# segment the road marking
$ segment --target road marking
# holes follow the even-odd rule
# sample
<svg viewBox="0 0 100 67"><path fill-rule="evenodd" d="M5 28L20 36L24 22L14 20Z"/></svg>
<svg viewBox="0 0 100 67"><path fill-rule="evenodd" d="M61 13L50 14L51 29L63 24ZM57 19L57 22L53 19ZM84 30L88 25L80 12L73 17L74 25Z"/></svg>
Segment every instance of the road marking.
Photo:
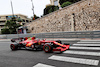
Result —
<svg viewBox="0 0 100 67"><path fill-rule="evenodd" d="M10 42L0 42L1 43L12 43Z"/></svg>
<svg viewBox="0 0 100 67"><path fill-rule="evenodd" d="M5 45L9 43L10 44L12 43L10 42L0 42L0 45L5 44Z"/></svg>
<svg viewBox="0 0 100 67"><path fill-rule="evenodd" d="M32 67L56 67L54 66L48 65L40 63L39 63L34 66Z"/></svg>
<svg viewBox="0 0 100 67"><path fill-rule="evenodd" d="M100 43L100 40L80 40L83 41L93 41L91 42L95 41L99 41Z"/></svg>
<svg viewBox="0 0 100 67"><path fill-rule="evenodd" d="M72 45L79 46L100 46L100 44L74 44Z"/></svg>
<svg viewBox="0 0 100 67"><path fill-rule="evenodd" d="M73 51L69 50L62 53L74 54L85 55L97 56L100 56L100 52L91 52L79 51Z"/></svg>
<svg viewBox="0 0 100 67"><path fill-rule="evenodd" d="M97 66L99 62L99 60L86 59L80 58L74 58L70 57L58 56L54 55L48 58L48 59L61 61L67 62L78 63L82 64L93 65Z"/></svg>
<svg viewBox="0 0 100 67"><path fill-rule="evenodd" d="M69 49L81 49L92 50L100 50L100 47L80 47L70 46Z"/></svg>
<svg viewBox="0 0 100 67"><path fill-rule="evenodd" d="M100 43L100 42L76 42L79 43Z"/></svg>

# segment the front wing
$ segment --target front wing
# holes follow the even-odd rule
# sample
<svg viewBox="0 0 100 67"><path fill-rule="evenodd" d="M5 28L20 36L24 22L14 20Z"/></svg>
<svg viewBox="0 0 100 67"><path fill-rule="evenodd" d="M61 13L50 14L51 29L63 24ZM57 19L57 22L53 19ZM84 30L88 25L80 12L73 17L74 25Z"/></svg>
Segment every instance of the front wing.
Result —
<svg viewBox="0 0 100 67"><path fill-rule="evenodd" d="M60 46L58 48L57 46L54 50L53 48L53 51L62 51L60 52L65 51L70 48L68 47L71 45L66 45L55 42L53 43Z"/></svg>

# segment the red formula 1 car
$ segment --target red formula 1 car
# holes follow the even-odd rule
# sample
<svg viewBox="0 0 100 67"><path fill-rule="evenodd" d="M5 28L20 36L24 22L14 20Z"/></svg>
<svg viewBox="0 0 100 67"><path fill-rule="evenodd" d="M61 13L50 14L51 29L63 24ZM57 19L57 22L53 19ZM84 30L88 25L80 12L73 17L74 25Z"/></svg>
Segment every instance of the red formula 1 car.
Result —
<svg viewBox="0 0 100 67"><path fill-rule="evenodd" d="M11 42L13 42L10 46L11 50L15 50L23 48L22 47L27 49L34 50L41 49L45 51L46 53L49 52L58 51L62 52L68 49L69 49L69 44L62 44L60 40L54 41L49 41L45 39L40 40L42 39L37 39L34 37L28 37L30 38L24 37L26 38L15 38L11 39ZM20 42L17 42L18 39Z"/></svg>

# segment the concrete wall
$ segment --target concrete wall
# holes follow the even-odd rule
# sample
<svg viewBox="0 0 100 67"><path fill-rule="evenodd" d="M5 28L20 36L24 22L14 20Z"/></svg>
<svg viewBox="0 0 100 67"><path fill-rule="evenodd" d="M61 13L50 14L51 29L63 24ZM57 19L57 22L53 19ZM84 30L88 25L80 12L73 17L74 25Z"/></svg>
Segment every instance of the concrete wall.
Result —
<svg viewBox="0 0 100 67"><path fill-rule="evenodd" d="M49 14L41 18L36 20L29 24L26 24L26 27L27 25L30 31L31 29L31 33L35 33L48 32L64 31L91 31L100 30L100 0L83 0L81 1L71 5L59 10Z"/></svg>

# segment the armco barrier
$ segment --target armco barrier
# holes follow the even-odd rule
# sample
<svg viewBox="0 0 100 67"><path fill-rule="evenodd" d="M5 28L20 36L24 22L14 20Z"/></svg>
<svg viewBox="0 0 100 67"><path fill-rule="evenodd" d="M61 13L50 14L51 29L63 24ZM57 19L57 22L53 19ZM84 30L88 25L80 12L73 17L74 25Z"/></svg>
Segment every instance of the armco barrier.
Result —
<svg viewBox="0 0 100 67"><path fill-rule="evenodd" d="M45 33L31 34L12 34L4 35L0 35L0 39L8 39L22 37L30 37L35 35L37 38L92 38L90 39L96 38L100 38L100 31L80 31L82 32L78 31L80 32L57 32L49 33Z"/></svg>
<svg viewBox="0 0 100 67"><path fill-rule="evenodd" d="M84 31L80 32L81 31L77 32L60 32L48 33L44 33L36 34L36 37L41 38L92 38L90 39L96 38L100 38L100 31Z"/></svg>
<svg viewBox="0 0 100 67"><path fill-rule="evenodd" d="M9 39L13 38L26 37L31 37L35 34L9 34L5 35L0 35L0 39Z"/></svg>

